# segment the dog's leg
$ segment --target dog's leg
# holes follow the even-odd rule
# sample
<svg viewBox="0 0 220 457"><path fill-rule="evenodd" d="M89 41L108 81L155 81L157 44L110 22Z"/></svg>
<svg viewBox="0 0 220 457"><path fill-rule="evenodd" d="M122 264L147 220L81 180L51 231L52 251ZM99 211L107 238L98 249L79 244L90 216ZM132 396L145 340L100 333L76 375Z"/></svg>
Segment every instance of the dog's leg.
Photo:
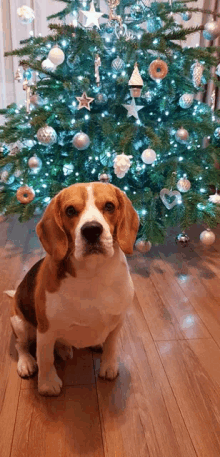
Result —
<svg viewBox="0 0 220 457"><path fill-rule="evenodd" d="M24 378L32 376L36 373L37 369L37 365L36 361L33 356L29 352L29 341L36 339L36 331L34 327L30 324L24 320L19 317L18 315L14 315L14 316L10 318L12 327L16 337L16 342L15 346L17 350L18 354L18 359L17 370L20 377Z"/></svg>
<svg viewBox="0 0 220 457"><path fill-rule="evenodd" d="M103 353L101 359L101 363L99 375L102 378L109 379L107 380L112 380L116 378L118 374L118 368L117 345L117 340L118 334L122 326L121 322L108 336L103 346Z"/></svg>
<svg viewBox="0 0 220 457"><path fill-rule="evenodd" d="M62 343L58 341L56 341L55 346L55 351L62 360L72 359L73 357L73 351L72 346L67 345Z"/></svg>
<svg viewBox="0 0 220 457"><path fill-rule="evenodd" d="M62 381L58 376L54 364L54 347L56 339L54 335L50 332L42 333L37 330L37 359L39 371L38 382L38 390L41 395L56 396L60 393L62 386Z"/></svg>

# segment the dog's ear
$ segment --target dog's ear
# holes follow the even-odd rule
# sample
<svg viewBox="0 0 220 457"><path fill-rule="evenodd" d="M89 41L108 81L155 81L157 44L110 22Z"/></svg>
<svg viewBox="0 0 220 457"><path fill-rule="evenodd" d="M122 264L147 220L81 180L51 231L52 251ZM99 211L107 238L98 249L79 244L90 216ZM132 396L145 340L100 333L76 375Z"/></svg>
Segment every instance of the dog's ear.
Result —
<svg viewBox="0 0 220 457"><path fill-rule="evenodd" d="M60 213L59 194L53 198L50 203L46 209L42 218L36 227L36 231L39 238L44 248L48 254L52 256L55 261L59 261L63 259L67 253L68 247L68 241L67 236L63 227L62 220Z"/></svg>
<svg viewBox="0 0 220 457"><path fill-rule="evenodd" d="M139 226L139 218L137 213L134 209L131 202L124 192L122 192L119 188L115 187L116 193L120 204L118 212L119 213L116 230L117 238L120 247L125 254L133 254L133 246L136 239L137 234Z"/></svg>

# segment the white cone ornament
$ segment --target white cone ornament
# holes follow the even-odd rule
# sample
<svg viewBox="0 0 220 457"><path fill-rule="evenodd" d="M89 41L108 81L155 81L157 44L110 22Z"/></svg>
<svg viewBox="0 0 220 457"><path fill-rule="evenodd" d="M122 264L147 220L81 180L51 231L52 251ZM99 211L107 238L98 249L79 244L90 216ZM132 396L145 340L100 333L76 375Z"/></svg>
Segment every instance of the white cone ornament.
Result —
<svg viewBox="0 0 220 457"><path fill-rule="evenodd" d="M187 109L192 106L194 98L194 94L186 93L182 95L179 100L179 104L183 109Z"/></svg>
<svg viewBox="0 0 220 457"><path fill-rule="evenodd" d="M55 65L59 65L63 63L65 59L65 55L61 48L60 47L56 45L50 51L48 55L48 59Z"/></svg>
<svg viewBox="0 0 220 457"><path fill-rule="evenodd" d="M139 97L141 96L141 92L143 85L143 80L139 72L137 63L136 61L134 68L134 69L128 84L129 84L131 97Z"/></svg>
<svg viewBox="0 0 220 457"><path fill-rule="evenodd" d="M17 12L19 19L22 24L28 24L32 22L34 20L35 16L33 9L25 5L21 6L22 7L17 8Z"/></svg>
<svg viewBox="0 0 220 457"><path fill-rule="evenodd" d="M149 252L152 246L151 242L149 241L139 240L138 239L135 245L135 246L139 252L144 253L145 253Z"/></svg>
<svg viewBox="0 0 220 457"><path fill-rule="evenodd" d="M215 234L209 229L208 229L204 231L200 234L200 239L202 243L206 246L208 246L212 245L215 241Z"/></svg>
<svg viewBox="0 0 220 457"><path fill-rule="evenodd" d="M84 150L88 148L90 144L90 139L88 135L83 132L79 132L75 134L72 141L73 146L75 147L79 150Z"/></svg>
<svg viewBox="0 0 220 457"><path fill-rule="evenodd" d="M220 195L216 192L214 195L210 195L209 197L209 201L213 203L218 204L220 205Z"/></svg>
<svg viewBox="0 0 220 457"><path fill-rule="evenodd" d="M51 145L57 142L57 134L55 130L50 126L45 125L45 126L39 129L37 133L37 138L40 143L46 145Z"/></svg>
<svg viewBox="0 0 220 457"><path fill-rule="evenodd" d="M144 163L147 164L152 164L156 159L156 154L154 150L152 149L145 149L142 154L141 157Z"/></svg>
<svg viewBox="0 0 220 457"><path fill-rule="evenodd" d="M192 65L192 76L193 84L195 88L199 88L201 84L202 77L204 69L203 65L197 61L196 63Z"/></svg>
<svg viewBox="0 0 220 457"><path fill-rule="evenodd" d="M123 178L129 169L131 165L130 158L134 157L130 155L128 156L123 153L121 155L117 155L114 160L113 162L114 164L114 171L117 177L119 178Z"/></svg>
<svg viewBox="0 0 220 457"><path fill-rule="evenodd" d="M42 60L41 66L43 70L50 71L52 72L53 71L57 68L56 67L50 60L50 59L47 58L47 60L46 58L43 62Z"/></svg>
<svg viewBox="0 0 220 457"><path fill-rule="evenodd" d="M179 180L177 183L177 188L180 192L184 193L190 190L191 186L191 184L189 180L184 177L180 179Z"/></svg>

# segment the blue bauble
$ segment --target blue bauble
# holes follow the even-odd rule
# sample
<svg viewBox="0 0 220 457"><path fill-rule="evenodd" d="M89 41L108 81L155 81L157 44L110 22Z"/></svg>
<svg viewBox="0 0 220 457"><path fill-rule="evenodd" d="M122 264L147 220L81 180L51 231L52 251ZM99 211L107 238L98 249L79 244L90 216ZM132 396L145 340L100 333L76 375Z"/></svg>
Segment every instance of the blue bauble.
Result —
<svg viewBox="0 0 220 457"><path fill-rule="evenodd" d="M151 18L146 21L146 27L148 32L150 33L154 33L158 31L162 26L162 19L161 21L160 17L153 17L155 18Z"/></svg>
<svg viewBox="0 0 220 457"><path fill-rule="evenodd" d="M32 75L32 73L30 69L26 70L25 70L23 74L23 78L29 80L31 79Z"/></svg>
<svg viewBox="0 0 220 457"><path fill-rule="evenodd" d="M217 140L220 140L220 127L217 127L214 132L214 135Z"/></svg>
<svg viewBox="0 0 220 457"><path fill-rule="evenodd" d="M131 17L136 20L141 20L143 16L145 9L145 8L142 2L141 1L137 1L134 5L131 6L130 11Z"/></svg>

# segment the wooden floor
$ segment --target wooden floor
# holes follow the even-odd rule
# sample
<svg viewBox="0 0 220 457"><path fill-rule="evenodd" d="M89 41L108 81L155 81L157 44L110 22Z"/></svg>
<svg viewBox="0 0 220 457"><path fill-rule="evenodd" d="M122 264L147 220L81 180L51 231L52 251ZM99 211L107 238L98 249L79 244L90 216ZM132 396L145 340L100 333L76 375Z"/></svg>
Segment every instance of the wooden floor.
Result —
<svg viewBox="0 0 220 457"><path fill-rule="evenodd" d="M36 377L31 380L21 380L16 371L16 354L9 319L11 300L3 291L15 288L25 273L43 254L34 230L36 220L22 225L15 218L0 223L0 403L0 457L203 457L220 457L220 228L214 232L218 235L216 244L207 250L197 242L200 230L194 228L189 234L194 241L185 249L178 248L173 241L176 234L171 232L164 247L155 247L144 256L136 252L128 259L136 291L135 306L130 310L120 335L119 346L120 362L120 375L113 383L97 379L100 356L87 350L75 350L73 359L68 363L57 361L57 369L64 382L64 390L59 398L41 398L37 391Z"/></svg>

